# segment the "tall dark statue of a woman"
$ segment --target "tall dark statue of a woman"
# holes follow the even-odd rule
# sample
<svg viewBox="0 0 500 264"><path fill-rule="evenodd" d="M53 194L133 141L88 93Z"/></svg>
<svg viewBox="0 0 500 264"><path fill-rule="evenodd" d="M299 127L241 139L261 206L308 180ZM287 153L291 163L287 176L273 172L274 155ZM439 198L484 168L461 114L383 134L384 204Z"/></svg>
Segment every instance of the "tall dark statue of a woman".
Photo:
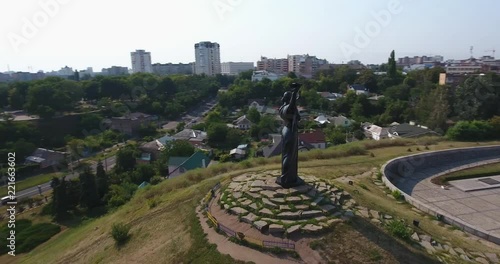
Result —
<svg viewBox="0 0 500 264"><path fill-rule="evenodd" d="M298 93L301 85L297 83L292 83L291 87L292 91L285 92L282 99L282 105L279 110L280 117L284 120L285 125L282 131L282 165L281 176L277 178L276 183L283 187L288 188L300 185L304 183L303 180L298 177L298 124L300 117L297 107L297 100L299 97Z"/></svg>

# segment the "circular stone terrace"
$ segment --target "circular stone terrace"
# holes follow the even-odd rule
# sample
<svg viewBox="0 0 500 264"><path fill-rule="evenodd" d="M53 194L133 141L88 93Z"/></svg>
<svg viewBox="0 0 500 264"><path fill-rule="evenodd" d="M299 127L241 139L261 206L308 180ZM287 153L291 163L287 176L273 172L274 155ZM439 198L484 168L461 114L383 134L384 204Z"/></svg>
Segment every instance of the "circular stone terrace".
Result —
<svg viewBox="0 0 500 264"><path fill-rule="evenodd" d="M276 177L280 174L279 171L246 174L233 178L227 187L223 188L218 200L218 206L213 206L211 212L221 224L230 226L234 231L247 233L252 229L250 233L256 236L256 230L262 234L284 238L296 233L317 233L340 221L340 217L348 218L354 216L352 211L345 212L341 209L352 208L356 205L348 193L328 182L311 176L299 176L307 183L297 187L286 189L275 183Z"/></svg>

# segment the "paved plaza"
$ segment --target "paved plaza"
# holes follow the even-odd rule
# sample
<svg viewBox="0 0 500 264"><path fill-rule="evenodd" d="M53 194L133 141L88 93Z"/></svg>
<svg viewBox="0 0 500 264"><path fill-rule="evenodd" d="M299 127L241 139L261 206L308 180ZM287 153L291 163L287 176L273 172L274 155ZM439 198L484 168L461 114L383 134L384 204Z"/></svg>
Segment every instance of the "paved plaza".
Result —
<svg viewBox="0 0 500 264"><path fill-rule="evenodd" d="M500 184L496 184L495 180L500 182L500 176L488 177L454 181L450 182L450 188L444 189L437 185L431 183L430 178L420 180L409 190L404 190L413 197L435 208L443 211L450 215L454 216L471 225L500 237Z"/></svg>

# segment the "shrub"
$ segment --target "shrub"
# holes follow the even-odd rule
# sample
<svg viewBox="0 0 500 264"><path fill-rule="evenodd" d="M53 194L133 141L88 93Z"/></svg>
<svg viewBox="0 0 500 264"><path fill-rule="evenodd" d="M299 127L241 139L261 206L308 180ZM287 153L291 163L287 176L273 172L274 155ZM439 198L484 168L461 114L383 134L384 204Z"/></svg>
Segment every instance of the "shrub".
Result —
<svg viewBox="0 0 500 264"><path fill-rule="evenodd" d="M40 212L40 215L53 215L53 203L51 200L50 202L43 206Z"/></svg>
<svg viewBox="0 0 500 264"><path fill-rule="evenodd" d="M150 179L151 186L152 185L156 185L160 183L162 181L163 181L164 178L158 175L154 176Z"/></svg>
<svg viewBox="0 0 500 264"><path fill-rule="evenodd" d="M157 206L160 202L158 199L154 198L152 199L148 199L147 203L148 203L149 208L151 209Z"/></svg>
<svg viewBox="0 0 500 264"><path fill-rule="evenodd" d="M362 189L369 190L367 186L365 184L361 183L359 185Z"/></svg>
<svg viewBox="0 0 500 264"><path fill-rule="evenodd" d="M49 239L54 235L60 232L60 226L54 224L48 223L40 223L33 226L31 221L26 219L19 219L16 223L16 246L17 244L16 251L20 253L27 252ZM7 238L10 229L5 224L0 230L0 238L4 239ZM0 247L0 254L4 254L7 253L8 249L7 247Z"/></svg>
<svg viewBox="0 0 500 264"><path fill-rule="evenodd" d="M117 245L119 245L123 244L129 240L130 236L129 234L130 228L129 226L122 223L115 223L114 225L113 223L111 234Z"/></svg>
<svg viewBox="0 0 500 264"><path fill-rule="evenodd" d="M387 227L390 233L393 235L402 239L407 240L410 238L411 234L411 229L407 227L406 226L404 222L397 220L392 220L388 223Z"/></svg>
<svg viewBox="0 0 500 264"><path fill-rule="evenodd" d="M473 120L475 121L461 121L457 122L457 124L450 128L447 132L447 137L453 140L468 141L486 140L498 137L498 135L495 135L494 128L490 122L486 121L479 121Z"/></svg>
<svg viewBox="0 0 500 264"><path fill-rule="evenodd" d="M393 190L395 191L391 191L393 192L391 193L393 197L397 200L404 200L404 197L399 190Z"/></svg>
<svg viewBox="0 0 500 264"><path fill-rule="evenodd" d="M21 231L16 238L16 239L19 244L19 248L16 248L20 253L27 252L31 250L37 246L50 239L51 237L60 232L61 229L59 225L48 223L39 223L41 224L36 224Z"/></svg>

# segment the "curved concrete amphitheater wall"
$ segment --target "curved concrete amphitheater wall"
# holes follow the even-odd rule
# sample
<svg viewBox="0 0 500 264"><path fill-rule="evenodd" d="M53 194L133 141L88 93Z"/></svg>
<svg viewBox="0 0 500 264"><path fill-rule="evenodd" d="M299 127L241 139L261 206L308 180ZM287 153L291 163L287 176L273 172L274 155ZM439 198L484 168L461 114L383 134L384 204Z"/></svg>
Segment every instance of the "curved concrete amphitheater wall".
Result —
<svg viewBox="0 0 500 264"><path fill-rule="evenodd" d="M429 214L441 217L442 221L460 228L465 231L500 245L500 236L483 230L463 221L452 215L448 214L433 206L425 203L411 196L413 189L418 182L434 177L465 169L484 165L492 163L500 162L500 146L487 146L483 147L464 148L430 152L402 157L391 160L382 166L383 179L384 183L392 190L399 190L404 196L407 202L419 209Z"/></svg>

